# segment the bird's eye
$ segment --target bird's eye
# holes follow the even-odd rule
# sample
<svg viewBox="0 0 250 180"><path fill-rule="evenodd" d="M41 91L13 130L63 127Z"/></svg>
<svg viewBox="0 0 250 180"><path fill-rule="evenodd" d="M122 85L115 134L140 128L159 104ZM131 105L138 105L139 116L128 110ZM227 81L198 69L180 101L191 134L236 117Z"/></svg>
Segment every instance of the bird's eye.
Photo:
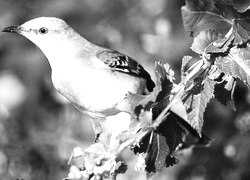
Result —
<svg viewBox="0 0 250 180"><path fill-rule="evenodd" d="M41 34L45 34L48 33L48 29L44 27L43 27L39 29L39 33Z"/></svg>

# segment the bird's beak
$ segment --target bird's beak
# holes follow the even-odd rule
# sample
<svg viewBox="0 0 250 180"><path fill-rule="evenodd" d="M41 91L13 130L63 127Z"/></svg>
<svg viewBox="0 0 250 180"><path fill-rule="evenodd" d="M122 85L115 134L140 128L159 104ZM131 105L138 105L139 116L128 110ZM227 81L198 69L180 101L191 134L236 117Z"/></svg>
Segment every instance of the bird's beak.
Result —
<svg viewBox="0 0 250 180"><path fill-rule="evenodd" d="M4 32L17 33L19 33L21 30L22 29L21 26L10 26L5 28L1 31Z"/></svg>

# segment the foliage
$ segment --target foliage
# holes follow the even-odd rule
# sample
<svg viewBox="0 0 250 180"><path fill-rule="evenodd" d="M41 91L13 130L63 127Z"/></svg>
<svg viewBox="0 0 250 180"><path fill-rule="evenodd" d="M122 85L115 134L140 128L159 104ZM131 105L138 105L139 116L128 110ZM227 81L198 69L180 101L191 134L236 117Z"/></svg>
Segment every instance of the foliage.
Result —
<svg viewBox="0 0 250 180"><path fill-rule="evenodd" d="M55 16L63 18L82 34L92 41L126 53L140 62L148 69L152 59L165 59L172 67L162 62L157 62L155 67L157 80L157 87L152 96L140 97L133 95L128 96L134 104L136 118L131 122L132 128L113 137L113 144L117 144L111 153L109 147L111 134L107 134L107 141L96 143L85 149L92 139L93 133L87 119L58 97L51 86L49 68L44 61L45 57L31 45L21 38L1 33L0 52L0 84L0 132L1 136L0 155L1 161L0 176L4 179L60 179L66 176L68 168L65 162L73 148L80 144L82 149L74 150L72 156L69 177L77 179L82 178L99 178L125 172L128 167L119 161L124 158L124 154L120 155L123 150L132 147L138 158L136 170L147 170L147 176L153 179L249 179L249 100L247 87L240 83L236 83L237 78L249 86L248 39L249 32L248 21L248 13L249 0L238 1L234 0L195 1L187 0L186 5L182 7L183 25L194 41L188 53L189 40L183 31L179 10L184 1L167 1L163 0L147 1L117 1L73 0L47 1L21 0L17 2L7 1L1 1L1 22L2 28L11 25L19 24L37 16ZM192 154L181 159L175 154L188 147L209 145L211 140L203 134L202 129L215 139L211 148L195 148ZM178 162L177 157L183 165L168 169L167 173L155 173ZM211 95L222 104L234 110L237 105L237 112L233 112L220 106L214 101L210 102ZM128 171L126 179L145 179L134 172ZM181 84L174 80L174 76L170 69L174 70L177 81L181 73ZM127 165L131 165L132 157L125 156ZM182 67L181 71L175 69L180 67L181 59L184 54L190 54L182 59ZM239 129L235 128L233 122L236 114L236 125ZM201 59L196 63L197 53ZM3 77L7 77L9 81L3 81ZM13 81L19 85L11 86ZM94 170L89 172L85 169Z"/></svg>
<svg viewBox="0 0 250 180"><path fill-rule="evenodd" d="M182 15L185 28L194 39L191 49L195 52L200 55L200 59L185 71L186 66L193 57L184 57L182 67L182 78L180 84L175 82L174 72L167 63L158 61L155 66L155 71L157 78L157 84L154 92L146 97L142 97L132 93L129 97L132 109L137 116L135 128L128 129L126 132L121 132L117 137L118 147L130 147L139 157L143 163L140 163L138 169L146 169L148 179L156 172L162 171L164 167L168 167L178 163L175 153L182 148L186 148L192 145L209 145L211 140L202 133L202 129L204 121L203 115L208 104L211 98L215 97L221 103L235 110L233 95L236 79L243 81L249 88L250 84L249 38L250 32L249 25L250 21L249 10L242 12L238 12L231 3L225 0L221 1L217 0L202 0L198 2L193 0L186 0L186 5L182 7ZM186 137L191 134L193 141L185 147ZM118 155L123 148L117 148L113 155ZM97 177L92 167L90 171ZM103 141L104 145L108 147L107 141ZM108 172L112 174L116 172L113 170ZM124 134L128 135L124 140Z"/></svg>

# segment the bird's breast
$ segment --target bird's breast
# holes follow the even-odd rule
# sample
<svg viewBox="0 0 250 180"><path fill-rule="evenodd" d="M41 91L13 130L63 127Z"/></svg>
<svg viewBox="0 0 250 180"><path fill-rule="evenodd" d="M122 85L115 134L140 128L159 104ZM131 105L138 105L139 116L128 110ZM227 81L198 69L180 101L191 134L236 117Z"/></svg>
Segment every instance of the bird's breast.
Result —
<svg viewBox="0 0 250 180"><path fill-rule="evenodd" d="M122 103L128 92L141 93L141 89L145 88L145 82L138 78L134 77L130 77L126 74L108 69L98 68L97 69L90 66L86 66L80 63L76 64L68 64L56 69L52 67L52 81L56 89L70 101L75 106L79 109L83 111L100 113L100 112L113 114L109 111L114 111L113 113L117 113L115 110L119 103Z"/></svg>

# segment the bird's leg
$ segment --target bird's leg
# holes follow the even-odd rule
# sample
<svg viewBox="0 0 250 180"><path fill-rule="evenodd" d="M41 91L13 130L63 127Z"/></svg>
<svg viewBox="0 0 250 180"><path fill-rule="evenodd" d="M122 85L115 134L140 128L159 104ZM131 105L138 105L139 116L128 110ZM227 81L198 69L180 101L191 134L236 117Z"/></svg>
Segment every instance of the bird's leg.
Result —
<svg viewBox="0 0 250 180"><path fill-rule="evenodd" d="M94 142L97 143L100 136L100 133L96 133L98 134L95 134L95 137Z"/></svg>
<svg viewBox="0 0 250 180"><path fill-rule="evenodd" d="M98 142L100 135L102 132L101 124L98 122L93 120L93 127L95 135L94 143L95 141L95 143Z"/></svg>

